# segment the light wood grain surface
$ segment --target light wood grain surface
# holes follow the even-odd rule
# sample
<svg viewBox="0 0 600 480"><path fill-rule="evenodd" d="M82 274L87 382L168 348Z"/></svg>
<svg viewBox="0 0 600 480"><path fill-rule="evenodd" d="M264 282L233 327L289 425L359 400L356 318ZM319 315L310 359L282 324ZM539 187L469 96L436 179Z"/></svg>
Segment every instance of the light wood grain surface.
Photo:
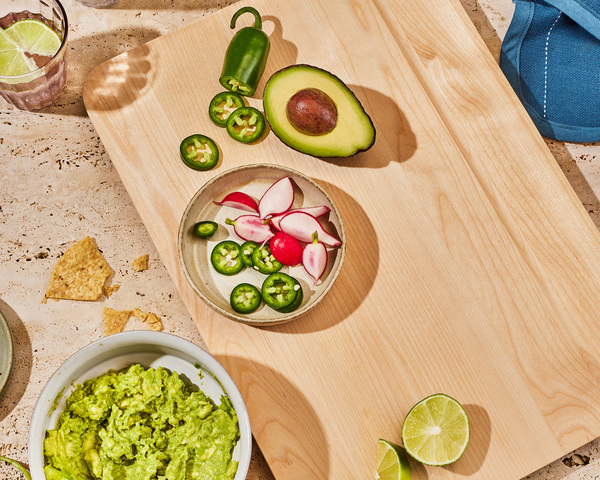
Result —
<svg viewBox="0 0 600 480"><path fill-rule="evenodd" d="M600 236L460 6L454 1L410 2L307 1L299 4L261 0L252 3L263 13L273 44L266 76L291 63L310 63L330 70L349 84L372 116L379 136L373 149L352 159L324 162L287 149L272 135L255 147L236 144L211 126L203 110L219 87L217 83L222 54L231 34L226 27L234 10L230 8L108 61L90 74L83 93L88 112L167 267L211 350L235 377L250 409L254 434L276 478L369 478L374 465L374 445L380 436L399 442L401 420L412 404L427 395L442 390L463 402L472 420L472 438L467 455L449 469L414 468L416 478L518 479L599 435L598 340L590 322L600 316L600 304L592 293L600 288ZM291 323L262 329L237 324L216 315L191 291L182 274L177 255L177 228L188 200L207 179L233 166L262 162L286 165L309 175L328 192L340 210L347 232L347 261L333 289L315 311ZM200 174L187 170L176 156L179 140L196 131L212 135L225 152L217 170ZM196 57L200 68L189 74L190 62ZM576 375L565 373L564 365L577 366Z"/></svg>

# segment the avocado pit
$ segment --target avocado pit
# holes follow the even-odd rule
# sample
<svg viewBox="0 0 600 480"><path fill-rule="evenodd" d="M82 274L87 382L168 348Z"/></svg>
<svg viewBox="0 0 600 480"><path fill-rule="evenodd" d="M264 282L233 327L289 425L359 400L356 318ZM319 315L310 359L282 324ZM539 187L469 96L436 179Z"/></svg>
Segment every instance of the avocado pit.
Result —
<svg viewBox="0 0 600 480"><path fill-rule="evenodd" d="M287 103L286 110L287 117L289 121L296 130L307 135L317 136L326 134L332 131L335 127L337 123L337 108L333 100L324 92L315 88L307 88L298 91L293 95Z"/></svg>

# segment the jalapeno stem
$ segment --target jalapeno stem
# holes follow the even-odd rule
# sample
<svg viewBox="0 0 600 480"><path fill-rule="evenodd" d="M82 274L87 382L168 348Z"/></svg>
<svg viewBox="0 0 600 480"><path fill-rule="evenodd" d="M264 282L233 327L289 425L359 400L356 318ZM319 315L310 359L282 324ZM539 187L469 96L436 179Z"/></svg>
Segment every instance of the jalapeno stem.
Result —
<svg viewBox="0 0 600 480"><path fill-rule="evenodd" d="M262 22L261 17L258 11L252 7L248 6L240 9L234 14L231 20L230 25L230 29L235 29L237 19L243 14L249 12L254 15L255 22L253 28L260 30L262 29Z"/></svg>

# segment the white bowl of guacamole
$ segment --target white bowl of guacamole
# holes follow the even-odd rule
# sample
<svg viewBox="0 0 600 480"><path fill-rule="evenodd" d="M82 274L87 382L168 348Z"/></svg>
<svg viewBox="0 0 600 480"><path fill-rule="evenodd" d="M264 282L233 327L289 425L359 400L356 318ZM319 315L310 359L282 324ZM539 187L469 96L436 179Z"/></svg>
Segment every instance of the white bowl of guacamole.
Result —
<svg viewBox="0 0 600 480"><path fill-rule="evenodd" d="M113 335L89 344L70 357L52 376L43 390L33 412L29 435L29 464L33 479L69 479L84 480L97 478L127 480L184 480L191 478L222 480L242 480L246 478L251 454L252 439L248 414L240 392L232 379L221 364L202 348L182 338L166 333L146 331L132 331Z"/></svg>

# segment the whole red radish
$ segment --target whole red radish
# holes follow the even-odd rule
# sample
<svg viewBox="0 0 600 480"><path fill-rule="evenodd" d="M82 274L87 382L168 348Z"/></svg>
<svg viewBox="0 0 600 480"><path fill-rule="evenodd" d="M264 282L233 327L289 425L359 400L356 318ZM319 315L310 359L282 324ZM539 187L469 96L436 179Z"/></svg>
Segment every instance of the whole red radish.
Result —
<svg viewBox="0 0 600 480"><path fill-rule="evenodd" d="M281 263L288 266L295 266L302 262L303 247L297 239L286 233L281 231L276 233L270 241L270 247L272 255Z"/></svg>

